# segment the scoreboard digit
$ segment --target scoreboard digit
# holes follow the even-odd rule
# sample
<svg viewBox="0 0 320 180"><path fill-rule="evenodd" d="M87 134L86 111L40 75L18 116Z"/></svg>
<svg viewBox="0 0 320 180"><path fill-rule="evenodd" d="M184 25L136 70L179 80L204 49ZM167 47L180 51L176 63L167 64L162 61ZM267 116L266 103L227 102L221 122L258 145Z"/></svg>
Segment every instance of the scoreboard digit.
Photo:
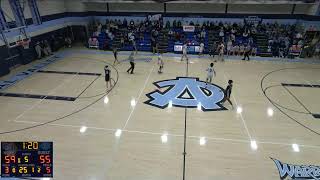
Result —
<svg viewBox="0 0 320 180"><path fill-rule="evenodd" d="M38 178L45 177L53 177L53 142L1 142L1 177L34 177Z"/></svg>

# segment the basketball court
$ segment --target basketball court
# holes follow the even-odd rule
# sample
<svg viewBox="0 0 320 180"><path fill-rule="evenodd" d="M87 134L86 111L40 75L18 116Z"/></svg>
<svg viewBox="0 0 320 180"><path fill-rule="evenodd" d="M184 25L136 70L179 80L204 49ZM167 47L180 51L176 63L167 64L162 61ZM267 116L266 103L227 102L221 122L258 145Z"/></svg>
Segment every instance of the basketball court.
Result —
<svg viewBox="0 0 320 180"><path fill-rule="evenodd" d="M30 68L49 59L50 63L36 70L24 78L1 89L0 104L1 123L0 132L0 141L52 141L54 145L54 179L96 180L101 179L134 180L149 179L160 180L191 179L279 179L279 173L272 158L288 164L317 165L320 161L319 153L320 149L320 103L320 65L306 60L299 62L261 60L245 61L234 60L240 57L230 57L224 62L217 62L214 67L217 73L212 83L218 87L225 88L229 79L234 81L231 99L234 105L234 109L226 102L223 109L208 111L196 106L191 108L178 107L171 103L162 108L145 103L150 99L147 95L157 90L164 93L167 88L159 88L153 83L183 77L200 78L196 82L205 81L206 69L212 60L209 56L189 56L189 63L180 60L180 54L164 54L164 73L158 74L157 56L146 52L139 52L136 56L136 66L135 73L131 75L126 72L129 67L128 57L130 52L120 52L119 57L121 63L113 66L114 59L111 52L80 49L65 50L47 58L16 69L9 75L2 77L1 81L9 80L13 76L22 72L29 72ZM106 92L103 69L105 65L111 66L111 75L114 86Z"/></svg>

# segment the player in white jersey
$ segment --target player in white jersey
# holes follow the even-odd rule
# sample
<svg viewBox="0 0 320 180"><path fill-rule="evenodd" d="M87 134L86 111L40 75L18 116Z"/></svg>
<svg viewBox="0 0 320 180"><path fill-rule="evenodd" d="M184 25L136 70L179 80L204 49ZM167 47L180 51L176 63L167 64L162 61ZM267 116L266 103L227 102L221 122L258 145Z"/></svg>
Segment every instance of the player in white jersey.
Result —
<svg viewBox="0 0 320 180"><path fill-rule="evenodd" d="M182 48L182 54L183 52L181 59L181 61L183 61L183 57L184 59L185 57L188 62L187 51L187 44L184 44Z"/></svg>
<svg viewBox="0 0 320 180"><path fill-rule="evenodd" d="M207 75L206 82L210 82L211 83L214 76L215 78L216 74L216 73L213 67L214 65L214 63L210 63L210 65L207 69L206 72L207 70Z"/></svg>
<svg viewBox="0 0 320 180"><path fill-rule="evenodd" d="M159 68L158 72L159 74L163 72L162 71L164 64L162 57L162 56L161 52L158 57L158 62Z"/></svg>

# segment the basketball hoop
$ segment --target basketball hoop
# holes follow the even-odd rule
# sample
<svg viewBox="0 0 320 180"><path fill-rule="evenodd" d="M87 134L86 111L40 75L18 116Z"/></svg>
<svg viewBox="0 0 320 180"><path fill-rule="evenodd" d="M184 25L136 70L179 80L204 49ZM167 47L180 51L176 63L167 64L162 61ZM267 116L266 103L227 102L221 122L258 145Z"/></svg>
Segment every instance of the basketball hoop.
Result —
<svg viewBox="0 0 320 180"><path fill-rule="evenodd" d="M25 49L29 49L30 39L23 39L25 40L21 40L17 42L18 46L21 46Z"/></svg>

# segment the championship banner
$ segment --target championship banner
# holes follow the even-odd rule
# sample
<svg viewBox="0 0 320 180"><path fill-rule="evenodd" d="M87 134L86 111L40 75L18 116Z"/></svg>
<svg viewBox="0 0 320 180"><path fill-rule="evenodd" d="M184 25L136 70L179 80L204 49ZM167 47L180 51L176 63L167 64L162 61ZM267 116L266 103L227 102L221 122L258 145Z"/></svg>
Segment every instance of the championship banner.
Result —
<svg viewBox="0 0 320 180"><path fill-rule="evenodd" d="M194 32L195 30L195 26L183 26L183 31L186 32Z"/></svg>
<svg viewBox="0 0 320 180"><path fill-rule="evenodd" d="M249 16L245 18L245 21L249 24L255 24L255 25L259 23L259 22L263 19L258 17L258 16Z"/></svg>

